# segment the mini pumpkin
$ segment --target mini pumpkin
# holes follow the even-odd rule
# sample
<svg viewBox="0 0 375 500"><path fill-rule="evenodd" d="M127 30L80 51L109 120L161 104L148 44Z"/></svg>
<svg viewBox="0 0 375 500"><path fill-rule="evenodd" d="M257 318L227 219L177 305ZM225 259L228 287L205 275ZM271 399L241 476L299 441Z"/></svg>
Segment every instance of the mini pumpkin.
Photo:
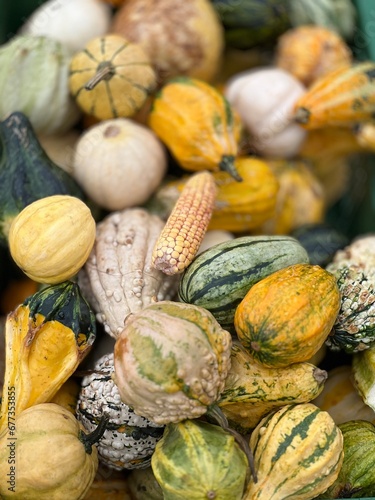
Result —
<svg viewBox="0 0 375 500"><path fill-rule="evenodd" d="M107 34L100 37L94 38L88 42L84 49L76 53L72 58L70 63L69 84L70 91L79 107L86 113L102 120L120 117L128 117L133 115L142 107L150 93L154 90L156 82L156 75L144 50L138 45L130 42L122 36L114 34Z"/></svg>

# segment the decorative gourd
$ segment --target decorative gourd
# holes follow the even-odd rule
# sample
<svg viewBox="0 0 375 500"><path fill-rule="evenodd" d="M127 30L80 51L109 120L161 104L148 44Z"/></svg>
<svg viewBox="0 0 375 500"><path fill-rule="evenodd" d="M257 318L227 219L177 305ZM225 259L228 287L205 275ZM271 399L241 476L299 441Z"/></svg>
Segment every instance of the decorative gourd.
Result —
<svg viewBox="0 0 375 500"><path fill-rule="evenodd" d="M55 284L70 279L77 274L86 261L95 242L95 221L88 206L78 198L66 195L53 195L35 201L23 209L12 222L9 232L9 248L12 258L25 274L35 281L40 283Z"/></svg>
<svg viewBox="0 0 375 500"><path fill-rule="evenodd" d="M165 424L191 418L196 418L206 413L209 407L217 401L223 389L230 365L231 337L227 331L222 329L210 312L197 306L171 301L164 301L147 306L139 312L129 316L121 333L116 342L114 352L115 380L122 400L134 409L135 413L141 415L158 424Z"/></svg>
<svg viewBox="0 0 375 500"><path fill-rule="evenodd" d="M352 62L352 54L349 47L341 36L336 32L321 26L311 25L306 25L289 30L278 39L275 56L275 64L293 75L307 87L311 85L316 79L335 69L350 66Z"/></svg>
<svg viewBox="0 0 375 500"><path fill-rule="evenodd" d="M102 431L101 425L90 435L84 433L83 428L69 410L53 403L36 404L25 410L12 421L13 436L6 432L0 436L0 494L3 499L28 500L64 500L68 497L72 500L83 500L92 483L98 468L98 461L96 448L94 444ZM9 442L9 434L13 441Z"/></svg>
<svg viewBox="0 0 375 500"><path fill-rule="evenodd" d="M336 480L343 462L343 438L340 430L328 413L321 410L310 402L293 405L287 405L262 419L251 435L250 446L253 451L258 480L256 483L251 480L243 500L282 500L286 498L300 500L309 500L324 492Z"/></svg>
<svg viewBox="0 0 375 500"><path fill-rule="evenodd" d="M275 160L268 163L279 182L279 189L277 194L275 214L270 219L266 220L262 227L262 233L267 234L289 234L295 229L305 224L314 223L322 223L325 215L325 205L324 192L321 184L317 178L305 162L297 160Z"/></svg>
<svg viewBox="0 0 375 500"><path fill-rule="evenodd" d="M328 373L309 363L294 363L284 368L268 368L254 362L243 346L238 342L233 342L231 357L231 366L225 383L225 387L219 399L218 404L228 420L230 427L244 434L250 433L264 416L286 404L311 402L323 389Z"/></svg>
<svg viewBox="0 0 375 500"><path fill-rule="evenodd" d="M357 123L370 120L375 112L375 85L373 77L375 70L375 61L365 61L334 70L321 77L301 96L294 103L293 113L295 122L307 129L313 129L331 126L339 127L344 126L350 127Z"/></svg>
<svg viewBox="0 0 375 500"><path fill-rule="evenodd" d="M181 274L191 263L197 253L212 216L217 189L213 175L207 171L202 171L191 176L186 183L170 214L164 227L155 244L152 255L152 266L168 275Z"/></svg>
<svg viewBox="0 0 375 500"><path fill-rule="evenodd" d="M327 266L327 270L336 277L341 296L341 307L332 331L327 339L326 343L331 350L349 353L357 352L367 349L375 344L375 276L373 271L358 264L342 262L332 263Z"/></svg>
<svg viewBox="0 0 375 500"><path fill-rule="evenodd" d="M102 207L110 211L119 210L144 204L161 183L167 169L167 160L165 150L161 143L151 130L127 118L116 118L96 124L81 135L75 147L73 161L73 176L92 200Z"/></svg>
<svg viewBox="0 0 375 500"><path fill-rule="evenodd" d="M129 117L133 115L142 107L150 93L154 90L156 82L156 76L148 57L140 45L129 42L125 37L114 34L106 34L101 37L97 37L89 41L84 49L74 54L70 62L69 85L69 90L80 108L86 113L95 117L100 120L105 120L120 117Z"/></svg>
<svg viewBox="0 0 375 500"><path fill-rule="evenodd" d="M308 25L312 24L325 27L337 32L346 39L351 40L356 28L357 11L351 0L316 0L312 2L309 0L288 0L288 12L291 23L294 26Z"/></svg>
<svg viewBox="0 0 375 500"><path fill-rule="evenodd" d="M76 0L73 2L60 2L60 0L48 0L36 8L21 27L20 31L23 35L44 36L51 38L60 42L73 54L78 51L83 49L86 44L95 37L103 35L108 32L112 18L110 7L100 0Z"/></svg>
<svg viewBox="0 0 375 500"><path fill-rule="evenodd" d="M74 415L76 416L76 410L80 389L80 385L78 381L74 378L70 376L64 383L56 393L50 400L51 403L54 403L64 407Z"/></svg>
<svg viewBox="0 0 375 500"><path fill-rule="evenodd" d="M21 210L34 201L49 196L58 194L75 196L79 199L84 195L78 185L71 176L58 167L46 154L42 148L28 119L23 113L15 112L0 122L0 148L2 152L0 163L0 197L2 201L0 207L0 244L5 247L8 243L8 234L11 223Z"/></svg>
<svg viewBox="0 0 375 500"><path fill-rule="evenodd" d="M291 232L291 236L297 239L302 246L304 247L308 254L310 264L319 265L323 267L327 266L333 259L337 251L344 248L349 242L348 236L326 223L319 223L317 224L308 224L300 226Z"/></svg>
<svg viewBox="0 0 375 500"><path fill-rule="evenodd" d="M234 47L240 49L249 49L260 45L261 46L272 44L277 38L282 33L290 27L287 2L276 0L248 0L245 2L239 2L236 0L212 0L213 5L220 17L225 29L225 39L227 47Z"/></svg>
<svg viewBox="0 0 375 500"><path fill-rule="evenodd" d="M359 147L371 152L375 152L375 124L371 121L365 122L360 124L354 129L354 133L356 141Z"/></svg>
<svg viewBox="0 0 375 500"><path fill-rule="evenodd" d="M231 107L223 95L212 86L202 81L187 77L178 77L167 82L156 96L148 118L149 126L169 149L181 167L187 171L207 170L216 171L223 170L228 172L237 180L241 180L234 166L234 159L238 152L238 144L241 132L241 126Z"/></svg>
<svg viewBox="0 0 375 500"><path fill-rule="evenodd" d="M230 500L241 500L247 475L247 459L245 454L236 442L233 436L216 425L195 419L167 425L163 437L158 443L151 460L152 470L163 492L165 500L200 498Z"/></svg>
<svg viewBox="0 0 375 500"><path fill-rule="evenodd" d="M299 80L285 70L275 67L262 67L239 73L233 76L227 83L224 93L230 103L240 116L244 127L250 136L247 142L247 149L267 157L287 158L295 156L298 152L306 136L306 132L292 120L291 112L296 101L305 94L305 88Z"/></svg>
<svg viewBox="0 0 375 500"><path fill-rule="evenodd" d="M17 398L12 401L12 391L5 391L0 405L0 433L9 424L8 415L18 415L26 408L41 403L49 402L74 372L90 350L96 337L96 325L94 315L76 283L65 282L61 284L43 288L30 297L7 316L5 327L5 368L4 383L6 387L13 388Z"/></svg>
<svg viewBox="0 0 375 500"><path fill-rule="evenodd" d="M211 230L207 231L198 250L197 255L212 247L217 244L232 240L236 237L234 234L228 231L220 230Z"/></svg>
<svg viewBox="0 0 375 500"><path fill-rule="evenodd" d="M371 232L372 233L360 234L353 239L344 247L342 247L336 251L333 260L332 265L357 265L363 268L368 272L372 272L372 270L375 265L375 233Z"/></svg>
<svg viewBox="0 0 375 500"><path fill-rule="evenodd" d="M151 255L157 239L164 225L163 220L140 207L111 213L98 223L96 239L93 249L84 267L78 274L78 280L82 290L97 314L97 320L104 325L105 331L115 339L123 329L126 317L131 313L138 312L144 307L157 301L173 299L177 293L178 279L175 275L169 276L160 271L153 268L151 264Z"/></svg>
<svg viewBox="0 0 375 500"><path fill-rule="evenodd" d="M253 285L262 279L278 270L293 264L302 263L308 263L308 256L303 247L293 238L286 236L274 236L243 236L216 245L197 257L181 276L178 293L181 301L202 307L210 311L223 328L229 331L234 331L233 322L236 308Z"/></svg>
<svg viewBox="0 0 375 500"><path fill-rule="evenodd" d="M183 0L126 0L114 16L110 31L122 35L134 43L140 44L148 55L152 65L156 69L158 83L162 85L167 79L183 75L211 82L215 77L220 67L222 53L224 46L223 28L210 0L191 0L187 2Z"/></svg>
<svg viewBox="0 0 375 500"><path fill-rule="evenodd" d="M353 354L352 362L353 378L355 386L364 402L366 404L375 412L375 346L360 352Z"/></svg>
<svg viewBox="0 0 375 500"><path fill-rule="evenodd" d="M375 493L375 471L373 465L373 459L375 448L375 427L372 423L361 420L353 420L338 425L342 433L344 442L344 460L338 477L325 493L324 498L357 498L374 497Z"/></svg>
<svg viewBox="0 0 375 500"><path fill-rule="evenodd" d="M68 79L70 53L61 43L48 37L25 35L17 35L0 47L0 65L2 69L0 83L0 117L4 117L16 111L24 113L29 119L36 133L43 133L47 134L62 133L70 129L78 120L80 116L79 110L69 94Z"/></svg>
<svg viewBox="0 0 375 500"><path fill-rule="evenodd" d="M97 444L99 461L112 469L118 470L138 468L144 468L150 465L151 456L158 441L162 436L164 428L149 421L143 417L135 414L131 408L121 401L117 387L111 377L114 372L113 353L102 356L96 363L92 373L83 378L77 406L77 417L87 431L92 432L102 417L106 414L109 418L106 429Z"/></svg>
<svg viewBox="0 0 375 500"><path fill-rule="evenodd" d="M308 360L325 342L333 326L340 308L340 292L334 276L319 266L315 266L308 264L294 264L271 274L252 286L238 306L235 313L234 324L238 338L254 359L269 367L284 367L294 363Z"/></svg>
<svg viewBox="0 0 375 500"><path fill-rule="evenodd" d="M312 402L322 410L327 411L331 416L337 425L348 421L361 419L375 423L375 413L370 407L365 404L354 386L352 368L350 365L341 365L328 371L328 377L325 383L322 391Z"/></svg>

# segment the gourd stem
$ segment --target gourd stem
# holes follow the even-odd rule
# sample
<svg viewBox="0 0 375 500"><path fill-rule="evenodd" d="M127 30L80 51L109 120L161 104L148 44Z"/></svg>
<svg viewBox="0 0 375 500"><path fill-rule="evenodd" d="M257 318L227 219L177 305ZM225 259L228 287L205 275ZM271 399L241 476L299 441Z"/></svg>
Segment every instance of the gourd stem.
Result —
<svg viewBox="0 0 375 500"><path fill-rule="evenodd" d="M84 88L89 91L94 89L96 85L100 83L103 80L109 80L115 74L115 70L113 66L110 62L104 62L99 65L95 75L85 84Z"/></svg>
<svg viewBox="0 0 375 500"><path fill-rule="evenodd" d="M224 430L233 435L236 441L246 455L251 473L254 483L257 483L257 475L255 470L253 454L247 441L242 435L230 427L226 417L220 408L216 405L211 405L208 409L206 416L212 420L216 423Z"/></svg>
<svg viewBox="0 0 375 500"><path fill-rule="evenodd" d="M237 171L234 163L235 157L231 155L226 155L222 156L221 161L219 165L220 170L224 171L231 175L236 181L240 182L244 181Z"/></svg>
<svg viewBox="0 0 375 500"><path fill-rule="evenodd" d="M103 414L97 426L91 433L87 434L81 430L78 437L83 444L87 454L92 454L92 446L100 440L106 430L109 419L109 415Z"/></svg>

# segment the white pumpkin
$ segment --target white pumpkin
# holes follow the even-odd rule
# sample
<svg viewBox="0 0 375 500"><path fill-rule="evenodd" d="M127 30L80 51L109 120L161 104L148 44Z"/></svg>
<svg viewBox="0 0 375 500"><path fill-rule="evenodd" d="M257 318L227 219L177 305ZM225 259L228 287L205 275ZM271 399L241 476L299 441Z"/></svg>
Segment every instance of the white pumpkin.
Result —
<svg viewBox="0 0 375 500"><path fill-rule="evenodd" d="M102 35L108 32L112 17L111 8L101 0L48 0L33 11L31 15L20 29L20 33L36 36L47 36L62 43L72 54L84 48L88 41L94 38Z"/></svg>
<svg viewBox="0 0 375 500"><path fill-rule="evenodd" d="M90 198L101 207L111 211L133 207L143 204L159 186L166 172L167 166L167 159L165 149L163 145L150 129L127 118L118 118L97 123L82 134L76 145L73 158L73 176Z"/></svg>
<svg viewBox="0 0 375 500"><path fill-rule="evenodd" d="M281 68L263 67L235 74L228 82L224 91L228 100L239 114L243 122L245 128L250 134L249 145L260 154L267 157L288 158L292 157L298 153L307 133L298 125L292 122L291 113L294 104L299 97L306 92L305 86L293 76Z"/></svg>
<svg viewBox="0 0 375 500"><path fill-rule="evenodd" d="M38 135L38 139L42 147L50 159L61 168L70 174L73 172L73 157L75 145L80 137L80 131L73 129L64 134L50 135Z"/></svg>

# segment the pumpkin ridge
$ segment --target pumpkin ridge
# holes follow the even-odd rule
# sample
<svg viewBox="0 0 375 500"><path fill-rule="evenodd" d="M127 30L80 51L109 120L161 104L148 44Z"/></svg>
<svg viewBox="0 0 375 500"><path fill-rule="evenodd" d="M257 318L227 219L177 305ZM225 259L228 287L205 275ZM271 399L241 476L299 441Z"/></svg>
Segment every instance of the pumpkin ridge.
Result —
<svg viewBox="0 0 375 500"><path fill-rule="evenodd" d="M113 118L118 118L118 115L116 107L114 104L114 100L111 88L110 81L111 80L104 80L104 83L106 87L108 98L109 103L112 114L115 117Z"/></svg>
<svg viewBox="0 0 375 500"><path fill-rule="evenodd" d="M117 49L116 49L112 55L108 60L108 62L113 63L115 58L124 50L130 45L130 43L124 39L124 41L122 45ZM116 63L116 67L123 66L121 65L117 65Z"/></svg>
<svg viewBox="0 0 375 500"><path fill-rule="evenodd" d="M81 51L88 56L88 58L98 64L102 61L100 61L98 60L95 55L90 52L87 48L85 48Z"/></svg>

